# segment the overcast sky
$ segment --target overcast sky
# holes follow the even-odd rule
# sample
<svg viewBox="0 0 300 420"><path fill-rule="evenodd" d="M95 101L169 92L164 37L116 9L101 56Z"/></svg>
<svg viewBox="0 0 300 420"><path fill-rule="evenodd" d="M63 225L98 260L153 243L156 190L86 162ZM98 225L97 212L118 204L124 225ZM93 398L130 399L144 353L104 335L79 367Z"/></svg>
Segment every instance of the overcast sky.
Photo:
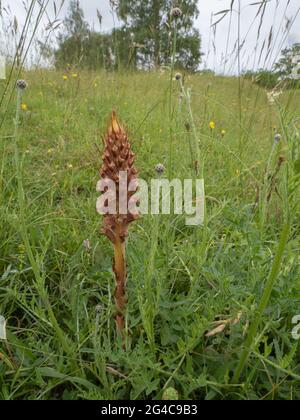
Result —
<svg viewBox="0 0 300 420"><path fill-rule="evenodd" d="M243 46L241 52L243 68L270 67L278 57L280 50L284 47L300 41L300 0L269 0L264 18L259 43L257 40L259 20L258 18L252 26L252 23L258 10L258 5L250 6L251 3L257 3L261 0L241 0L241 42ZM231 54L236 44L238 32L238 16L237 9L233 14L231 24L229 15L218 25L215 35L211 27L211 18L215 23L220 17L220 15L212 17L212 15L230 7L231 0L199 0L200 15L194 25L199 30L202 36L203 65L218 71L235 72L237 68L236 52ZM108 0L80 0L87 22L99 29L96 11L98 8L103 16L102 30L109 31L113 26L113 18ZM20 21L24 15L23 0L6 0L10 5L12 11ZM264 41L267 45L271 28L273 28L273 40L271 46L271 55L266 57L267 48L265 48L260 60L260 51ZM293 21L293 25L287 33L285 29L289 20ZM70 0L66 0L66 4L62 12L62 18ZM52 0L49 10L50 16L53 10ZM236 9L238 5L238 0L234 0ZM224 68L224 57L228 58ZM56 0L57 5L61 0Z"/></svg>

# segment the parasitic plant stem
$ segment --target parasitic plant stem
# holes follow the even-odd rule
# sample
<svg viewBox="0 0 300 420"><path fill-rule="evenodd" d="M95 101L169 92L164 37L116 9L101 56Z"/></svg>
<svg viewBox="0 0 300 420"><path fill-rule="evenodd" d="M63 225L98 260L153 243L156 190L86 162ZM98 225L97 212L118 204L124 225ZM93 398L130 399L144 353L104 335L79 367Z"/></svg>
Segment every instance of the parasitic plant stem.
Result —
<svg viewBox="0 0 300 420"><path fill-rule="evenodd" d="M103 193L97 202L97 211L104 216L103 226L101 232L110 240L114 247L114 262L113 269L115 274L116 286L114 297L116 310L115 315L116 325L118 334L122 337L124 345L125 337L125 313L127 301L126 294L126 241L128 234L129 224L138 218L138 212L135 206L136 202L134 196L138 189L137 172L134 166L134 155L131 149L127 133L123 126L119 123L116 113L113 111L107 133L104 138L105 149L103 155L103 165L100 174L101 180L98 185L97 190Z"/></svg>
<svg viewBox="0 0 300 420"><path fill-rule="evenodd" d="M121 239L117 238L116 242L114 245L114 270L116 281L115 299L116 311L116 324L118 333L122 334L124 330L125 326L125 318L124 314L126 306L127 301L126 296L126 249L125 242L122 243Z"/></svg>

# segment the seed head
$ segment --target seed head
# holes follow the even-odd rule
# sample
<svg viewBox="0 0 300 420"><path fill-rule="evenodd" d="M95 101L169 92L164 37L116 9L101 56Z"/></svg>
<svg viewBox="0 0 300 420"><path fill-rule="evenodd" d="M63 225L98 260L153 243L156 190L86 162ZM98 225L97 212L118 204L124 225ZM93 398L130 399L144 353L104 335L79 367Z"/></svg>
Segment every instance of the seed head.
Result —
<svg viewBox="0 0 300 420"><path fill-rule="evenodd" d="M103 309L102 305L98 304L97 306L96 304L95 311L98 315L99 314L101 313Z"/></svg>
<svg viewBox="0 0 300 420"><path fill-rule="evenodd" d="M155 169L158 175L162 175L165 171L165 166L162 164L158 164Z"/></svg>
<svg viewBox="0 0 300 420"><path fill-rule="evenodd" d="M177 7L173 8L171 11L171 15L174 19L178 19L178 18L182 17L183 13L181 9Z"/></svg>
<svg viewBox="0 0 300 420"><path fill-rule="evenodd" d="M89 239L83 241L83 246L84 248L88 253L91 249L91 244Z"/></svg>
<svg viewBox="0 0 300 420"><path fill-rule="evenodd" d="M21 80L18 80L16 84L18 89L22 90L22 91L26 89L27 87L27 82L25 80L19 79Z"/></svg>

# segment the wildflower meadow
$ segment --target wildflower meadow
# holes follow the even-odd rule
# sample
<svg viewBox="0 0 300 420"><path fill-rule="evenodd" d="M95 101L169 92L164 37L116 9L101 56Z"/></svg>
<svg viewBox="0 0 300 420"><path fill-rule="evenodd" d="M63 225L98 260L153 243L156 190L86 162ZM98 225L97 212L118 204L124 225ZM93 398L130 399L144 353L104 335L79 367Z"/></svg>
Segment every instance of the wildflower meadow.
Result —
<svg viewBox="0 0 300 420"><path fill-rule="evenodd" d="M269 45L258 38L255 42L257 60L262 56L260 64L250 71L243 61L243 33L231 35L239 45L216 72L204 65L219 26L223 38L237 26L247 0L228 2L223 11L214 10L209 50L202 39L200 55L201 27L198 33L196 8L201 12L201 1L163 2L160 50L150 41L156 33L137 32L139 17L148 28L148 7L154 10L153 2L106 2L114 27L110 35L103 27L105 19L96 7L94 13L100 24L100 32L93 32L85 21L82 2L27 1L25 19L13 27L14 5L0 4L2 26L1 35L5 41L5 78L0 80L0 400L188 401L217 400L300 400L300 90L297 55L300 38L284 53L284 41L300 21L300 14L287 26L278 26L272 21L273 34ZM268 1L254 5L257 28L267 24ZM120 23L126 14L135 23L129 32ZM283 13L276 9L280 18L289 17L289 1ZM234 69L226 70L230 59Z"/></svg>

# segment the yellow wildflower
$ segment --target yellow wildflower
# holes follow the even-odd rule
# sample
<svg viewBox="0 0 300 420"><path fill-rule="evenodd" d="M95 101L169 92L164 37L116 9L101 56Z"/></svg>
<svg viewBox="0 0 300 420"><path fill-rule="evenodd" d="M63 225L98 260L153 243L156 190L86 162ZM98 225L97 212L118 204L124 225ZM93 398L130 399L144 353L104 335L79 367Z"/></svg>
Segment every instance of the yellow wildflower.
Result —
<svg viewBox="0 0 300 420"><path fill-rule="evenodd" d="M211 121L209 124L210 129L213 130L216 128L216 125L214 121Z"/></svg>
<svg viewBox="0 0 300 420"><path fill-rule="evenodd" d="M76 73L74 73L73 72L72 77L76 79L77 77L78 79L78 74Z"/></svg>
<svg viewBox="0 0 300 420"><path fill-rule="evenodd" d="M21 108L23 111L27 111L28 109L28 107L26 103L23 103L21 104Z"/></svg>
<svg viewBox="0 0 300 420"><path fill-rule="evenodd" d="M223 136L225 136L226 132L226 130L224 129L222 129L221 134Z"/></svg>
<svg viewBox="0 0 300 420"><path fill-rule="evenodd" d="M63 75L63 80L66 81L68 80L68 76L67 75Z"/></svg>

